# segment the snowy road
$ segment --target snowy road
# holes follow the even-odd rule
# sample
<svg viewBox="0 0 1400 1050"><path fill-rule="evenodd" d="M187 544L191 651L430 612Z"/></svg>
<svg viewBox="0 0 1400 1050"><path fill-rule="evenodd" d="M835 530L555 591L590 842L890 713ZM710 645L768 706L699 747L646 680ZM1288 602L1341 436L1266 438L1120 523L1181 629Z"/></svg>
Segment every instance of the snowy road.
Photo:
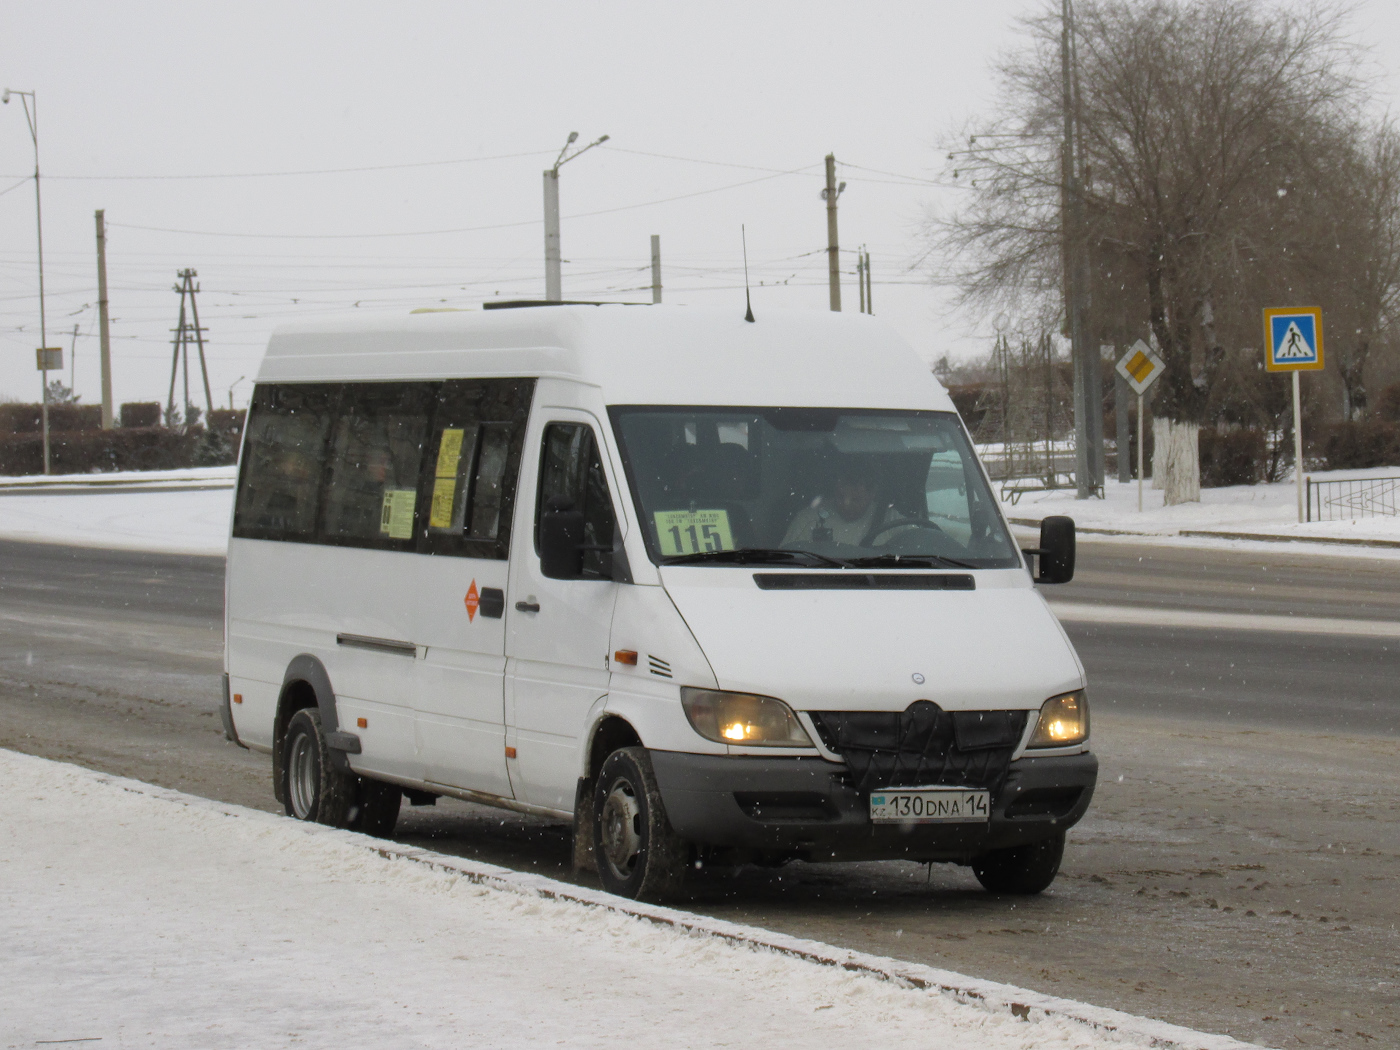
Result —
<svg viewBox="0 0 1400 1050"><path fill-rule="evenodd" d="M1015 906L991 899L962 871L907 865L793 866L697 883L687 908L883 955L891 955L1279 1046L1400 1046L1396 914L1391 887L1400 846L1393 808L1400 786L1393 641L1338 635L1311 642L1294 634L1072 623L1070 629L1090 671L1103 782L1089 819L1074 832L1064 872L1050 895ZM236 803L271 809L265 760L224 744L213 709L217 687L222 561L0 543L0 746L57 757ZM1105 608L1228 611L1245 615L1397 620L1400 563L1381 560L1246 555L1084 543L1078 581L1060 590L1064 600ZM567 828L459 804L408 812L400 839L514 868L567 877Z"/></svg>

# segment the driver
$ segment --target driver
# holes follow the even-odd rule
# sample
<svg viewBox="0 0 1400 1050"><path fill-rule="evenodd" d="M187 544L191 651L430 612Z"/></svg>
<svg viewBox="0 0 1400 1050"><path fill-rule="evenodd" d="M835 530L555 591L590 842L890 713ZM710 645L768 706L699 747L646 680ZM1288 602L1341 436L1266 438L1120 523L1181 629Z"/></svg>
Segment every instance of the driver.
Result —
<svg viewBox="0 0 1400 1050"><path fill-rule="evenodd" d="M878 489L871 465L852 457L843 457L837 466L831 494L818 497L796 514L783 540L784 547L813 542L832 542L852 546L864 546L868 537L904 520L894 507L877 501Z"/></svg>

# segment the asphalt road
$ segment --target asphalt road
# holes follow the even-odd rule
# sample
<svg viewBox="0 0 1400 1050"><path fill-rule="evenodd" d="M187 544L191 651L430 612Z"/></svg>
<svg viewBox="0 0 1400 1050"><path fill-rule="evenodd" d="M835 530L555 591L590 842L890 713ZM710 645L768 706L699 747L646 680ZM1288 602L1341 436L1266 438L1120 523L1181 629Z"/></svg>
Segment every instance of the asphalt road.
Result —
<svg viewBox="0 0 1400 1050"><path fill-rule="evenodd" d="M1088 818L1073 831L1061 877L1047 895L1020 902L990 897L961 869L898 864L790 865L784 869L701 873L684 904L693 909L851 947L918 961L1278 1046L1400 1046L1400 947L1394 886L1400 847L1400 701L1393 688L1400 642L1382 637L1074 622L1066 625L1088 669L1102 782ZM273 809L267 760L224 742L217 715L223 560L0 543L0 745L258 808ZM1046 596L1080 605L1157 610L1169 624L1194 611L1400 623L1400 562L1300 554L1255 554L1115 543L1081 542L1078 577ZM435 808L406 810L396 838L568 879L568 828L553 823L444 800Z"/></svg>

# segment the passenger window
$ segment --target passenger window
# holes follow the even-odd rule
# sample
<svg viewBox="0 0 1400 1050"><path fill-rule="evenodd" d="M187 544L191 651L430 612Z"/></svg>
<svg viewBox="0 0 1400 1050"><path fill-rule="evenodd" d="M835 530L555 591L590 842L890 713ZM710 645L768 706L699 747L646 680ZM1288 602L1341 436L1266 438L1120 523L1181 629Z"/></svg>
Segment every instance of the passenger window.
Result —
<svg viewBox="0 0 1400 1050"><path fill-rule="evenodd" d="M497 379L489 380L451 380L440 385L422 487L428 497L427 523L420 550L430 553L504 560L508 557L510 525L527 416L534 386L534 379Z"/></svg>
<svg viewBox="0 0 1400 1050"><path fill-rule="evenodd" d="M585 424L552 423L546 427L543 440L539 492L535 522L535 546L538 553L540 515L552 500L558 499L570 509L581 510L584 515L584 545L601 549L584 550L582 572L585 577L611 579L615 523L614 510L593 430Z"/></svg>
<svg viewBox="0 0 1400 1050"><path fill-rule="evenodd" d="M370 383L345 385L331 434L322 507L320 538L325 543L412 551L415 545L418 495L425 440L436 385L427 383Z"/></svg>
<svg viewBox="0 0 1400 1050"><path fill-rule="evenodd" d="M233 529L235 537L313 542L325 453L338 386L325 384L260 385L254 393L247 426L248 431L236 501Z"/></svg>

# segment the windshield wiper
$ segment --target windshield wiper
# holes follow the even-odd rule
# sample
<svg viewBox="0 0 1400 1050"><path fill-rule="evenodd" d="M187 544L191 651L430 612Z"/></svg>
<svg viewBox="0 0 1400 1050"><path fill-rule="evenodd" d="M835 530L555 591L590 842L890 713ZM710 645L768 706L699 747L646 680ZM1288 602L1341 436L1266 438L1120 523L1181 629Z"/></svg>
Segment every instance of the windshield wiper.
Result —
<svg viewBox="0 0 1400 1050"><path fill-rule="evenodd" d="M683 555L663 557L660 563L664 565L710 564L804 564L808 566L822 566L847 569L851 563L809 551L796 549L740 548L731 550L707 551Z"/></svg>
<svg viewBox="0 0 1400 1050"><path fill-rule="evenodd" d="M900 555L896 554L885 554L881 555L851 559L847 564L854 568L899 568L903 567L922 568L951 568L974 569L978 567L969 563L933 554Z"/></svg>

